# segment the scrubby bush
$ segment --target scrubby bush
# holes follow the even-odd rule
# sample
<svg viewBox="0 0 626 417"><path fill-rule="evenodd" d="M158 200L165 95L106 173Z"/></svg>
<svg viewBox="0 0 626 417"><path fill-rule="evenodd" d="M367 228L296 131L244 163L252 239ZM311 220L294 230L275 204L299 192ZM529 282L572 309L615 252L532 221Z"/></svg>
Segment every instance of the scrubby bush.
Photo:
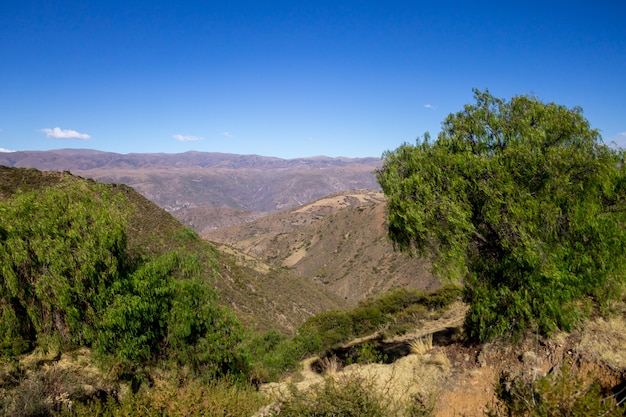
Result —
<svg viewBox="0 0 626 417"><path fill-rule="evenodd" d="M121 198L112 196L104 186L93 184L91 191L78 184L62 184L41 192L20 193L8 200L0 202L0 211L3 221L0 227L0 354L9 355L18 354L33 348L35 344L56 339L53 343L81 345L93 342L95 326L111 299L111 288L127 271L125 221L127 215Z"/></svg>
<svg viewBox="0 0 626 417"><path fill-rule="evenodd" d="M114 384L103 375L93 372L86 371L80 367L71 365L67 362L53 361L45 366L26 366L16 361L0 364L0 371L3 375L0 379L0 416L23 417L56 415L66 412L69 416L76 405L96 400L113 392Z"/></svg>
<svg viewBox="0 0 626 417"><path fill-rule="evenodd" d="M358 307L349 311L348 314L352 322L353 332L358 335L371 333L377 330L386 320L382 311L372 306L365 306L361 307Z"/></svg>
<svg viewBox="0 0 626 417"><path fill-rule="evenodd" d="M323 383L313 387L310 391L304 392L294 390L291 397L280 406L280 412L273 415L292 417L316 416L321 417L347 416L372 417L385 417L400 415L404 405L387 396L381 391L373 380L360 375L356 374L345 378L327 377Z"/></svg>
<svg viewBox="0 0 626 417"><path fill-rule="evenodd" d="M160 417L164 416L173 417L232 417L251 416L266 404L267 400L263 395L249 386L244 385L226 378L207 383L198 379L187 381L181 386L173 381L163 381L151 388L144 387L140 392L127 394L124 398L119 401L92 402L85 404L76 404L73 411L61 415L65 417L97 416L106 417Z"/></svg>
<svg viewBox="0 0 626 417"><path fill-rule="evenodd" d="M409 289L395 289L363 301L355 308L347 311L334 310L321 313L310 318L299 327L294 337L290 338L273 331L252 338L245 344L251 358L256 376L263 381L275 380L285 373L296 370L299 361L311 355L323 355L339 345L355 338L372 334L383 328L386 335L400 334L415 328L422 320L437 317L453 302L460 300L461 292L457 286L446 286L432 292L425 292ZM374 348L374 344L365 344L363 348L353 354L352 361L371 362L380 362L386 360L385 356Z"/></svg>
<svg viewBox="0 0 626 417"><path fill-rule="evenodd" d="M394 314L401 311L410 306L418 303L423 297L423 292L415 289L401 288L396 288L375 297L371 297L358 303L360 307L371 307L376 309L386 315Z"/></svg>
<svg viewBox="0 0 626 417"><path fill-rule="evenodd" d="M312 352L317 352L322 348L317 334L308 335L303 334L290 338L274 330L270 330L263 334L249 337L245 343L245 348L250 357L253 368L251 376L259 382L277 381L285 372L292 372L296 370L299 362Z"/></svg>
<svg viewBox="0 0 626 417"><path fill-rule="evenodd" d="M353 325L351 318L347 312L339 310L333 310L320 313L310 318L299 328L298 333L303 334L318 335L322 346L326 348L348 340L354 334Z"/></svg>
<svg viewBox="0 0 626 417"><path fill-rule="evenodd" d="M364 308L373 308L388 316L400 313L413 306L420 305L432 310L437 310L445 308L454 302L460 300L462 296L462 288L457 285L447 284L431 292L426 292L414 289L404 288L398 288L379 295L359 302L359 307Z"/></svg>
<svg viewBox="0 0 626 417"><path fill-rule="evenodd" d="M127 242L131 205L126 201L123 193L113 193L108 185L71 180L36 192L19 193L0 203L3 222L0 226L0 355L13 356L40 346L44 349L66 349L79 346L93 347L105 363L122 365L122 369L133 369L164 359L176 365L187 366L195 372L211 376L246 374L249 370L248 359L239 346L243 337L243 327L230 311L218 305L217 294L210 284L212 269L210 248L206 245L207 255L200 253L189 254L171 249L156 256L130 257ZM203 249L192 232L181 229L180 235Z"/></svg>

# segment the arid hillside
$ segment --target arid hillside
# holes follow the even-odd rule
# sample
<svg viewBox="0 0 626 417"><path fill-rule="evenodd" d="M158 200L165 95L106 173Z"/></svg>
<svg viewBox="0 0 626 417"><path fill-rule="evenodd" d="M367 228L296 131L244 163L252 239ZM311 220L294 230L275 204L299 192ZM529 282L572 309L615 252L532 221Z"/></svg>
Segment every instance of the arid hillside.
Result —
<svg viewBox="0 0 626 417"><path fill-rule="evenodd" d="M431 290L439 286L439 281L429 273L428 263L424 259L411 258L404 254L396 252L388 239L385 224L385 201L381 192L367 190L357 190L331 195L297 208L269 215L247 223L203 232L202 236L209 240L229 245L242 252L278 267L288 268L298 275L323 284L334 293L352 304L366 297L392 288L403 287Z"/></svg>
<svg viewBox="0 0 626 417"><path fill-rule="evenodd" d="M536 401L535 405L527 404L527 409L546 410L549 406L540 402L546 398L555 408L552 414L512 414L517 415L566 415L565 410L585 395L591 388L592 383L602 390L605 401L626 402L626 369L624 365L626 354L624 332L626 325L623 317L600 318L588 321L571 333L560 332L549 339L529 332L522 340L516 342L500 339L485 344L471 344L464 341L462 325L467 306L456 302L438 317L419 322L412 331L393 337L378 333L349 342L330 350L320 357L309 358L302 363L303 368L284 381L263 385L261 389L276 398L283 398L265 409L278 411L285 406L281 402L293 395L307 396L312 392L325 392L318 387L343 387L355 382L370 389L381 401L399 408L404 404L411 404L415 412L404 414L444 417L466 416L471 417L509 415L498 400L498 392L516 397L521 401ZM542 379L557 393L542 398L538 392L531 392L532 384ZM358 363L364 352L375 352L375 363ZM609 415L620 415L619 407Z"/></svg>

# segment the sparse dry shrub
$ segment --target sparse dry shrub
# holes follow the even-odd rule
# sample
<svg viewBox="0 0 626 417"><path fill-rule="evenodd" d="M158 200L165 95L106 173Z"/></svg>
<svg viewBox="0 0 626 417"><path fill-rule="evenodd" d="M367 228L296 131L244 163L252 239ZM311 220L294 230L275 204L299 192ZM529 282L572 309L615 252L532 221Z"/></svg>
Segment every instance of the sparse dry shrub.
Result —
<svg viewBox="0 0 626 417"><path fill-rule="evenodd" d="M12 378L12 384L0 388L0 416L20 417L50 415L56 413L73 412L75 405L110 395L114 387L100 375L91 374L84 372L78 368L57 362L26 371L22 370Z"/></svg>
<svg viewBox="0 0 626 417"><path fill-rule="evenodd" d="M380 417L401 416L405 408L404 404L401 404L379 388L373 378L357 374L340 377L327 377L324 382L314 386L311 390L303 392L294 390L291 397L281 404L279 413L273 414L287 417L314 416L322 417L341 416Z"/></svg>
<svg viewBox="0 0 626 417"><path fill-rule="evenodd" d="M432 346L433 334L429 334L414 340L409 343L411 352L418 355L423 355L432 349L433 345Z"/></svg>
<svg viewBox="0 0 626 417"><path fill-rule="evenodd" d="M197 378L180 385L175 380L157 381L152 388L145 387L136 393L127 395L123 400L118 403L112 401L91 403L92 404L78 406L72 416L81 416L124 417L128 416L149 417L155 416L190 417L210 416L215 417L229 417L250 416L267 404L267 400L264 395L258 392L251 387L225 379L216 380L206 384Z"/></svg>
<svg viewBox="0 0 626 417"><path fill-rule="evenodd" d="M439 351L441 352L436 352L436 353L429 357L427 363L432 365L439 366L442 370L447 371L450 369L451 365L450 361L446 355L444 354L446 353Z"/></svg>
<svg viewBox="0 0 626 417"><path fill-rule="evenodd" d="M437 401L434 395L429 395L418 393L414 395L413 394L411 403L407 409L406 415L409 417L425 417L434 416Z"/></svg>
<svg viewBox="0 0 626 417"><path fill-rule="evenodd" d="M342 367L342 363L340 359L335 356L325 357L320 360L320 365L322 372L328 375L333 375L340 371Z"/></svg>
<svg viewBox="0 0 626 417"><path fill-rule="evenodd" d="M569 365L564 365L561 369L540 378L531 377L525 374L512 378L502 378L496 386L497 402L488 412L488 416L492 417L507 416L550 417L565 416L592 416L615 417L624 415L624 409L617 406L615 398L610 392L605 392L597 381L588 380L580 375Z"/></svg>

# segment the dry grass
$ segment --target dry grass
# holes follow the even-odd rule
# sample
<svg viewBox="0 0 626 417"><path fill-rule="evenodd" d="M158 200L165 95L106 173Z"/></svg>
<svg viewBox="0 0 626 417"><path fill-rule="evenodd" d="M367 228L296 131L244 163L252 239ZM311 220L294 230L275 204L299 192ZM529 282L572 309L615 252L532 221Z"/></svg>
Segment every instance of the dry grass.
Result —
<svg viewBox="0 0 626 417"><path fill-rule="evenodd" d="M603 361L608 365L615 369L622 369L626 368L626 320L622 317L612 317L607 319L600 318L588 323L583 332L580 348L597 358Z"/></svg>
<svg viewBox="0 0 626 417"><path fill-rule="evenodd" d="M409 343L411 353L416 354L421 356L433 349L432 339L433 341L433 334L431 333L429 334L414 340Z"/></svg>
<svg viewBox="0 0 626 417"><path fill-rule="evenodd" d="M426 362L426 364L433 365L440 367L445 372L449 371L451 367L451 363L450 361L444 352L438 352L431 356L430 356Z"/></svg>
<svg viewBox="0 0 626 417"><path fill-rule="evenodd" d="M89 350L84 347L75 351L62 354L54 352L44 352L39 349L17 360L0 363L0 416L8 416L23 417L39 415L51 415L55 413L70 412L74 406L100 398L114 395L119 389L118 384L110 376L97 369Z"/></svg>
<svg viewBox="0 0 626 417"><path fill-rule="evenodd" d="M325 357L321 359L320 364L324 374L329 375L333 375L342 369L342 364L340 360L335 356L330 357Z"/></svg>

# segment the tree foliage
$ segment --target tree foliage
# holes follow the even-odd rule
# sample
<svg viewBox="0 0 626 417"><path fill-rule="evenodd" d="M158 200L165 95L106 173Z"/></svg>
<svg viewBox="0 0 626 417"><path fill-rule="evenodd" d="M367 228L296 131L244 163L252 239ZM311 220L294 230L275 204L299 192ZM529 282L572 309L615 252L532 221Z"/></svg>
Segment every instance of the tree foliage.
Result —
<svg viewBox="0 0 626 417"><path fill-rule="evenodd" d="M109 301L111 285L125 273L126 263L125 257L126 239L123 227L126 214L121 205L102 187L94 186L97 193L91 192L74 183L54 188L42 193L35 192L23 193L0 204L2 219L0 226L0 331L0 350L18 353L29 348L38 337L53 336L61 343L82 345L91 342L95 325ZM102 203L110 198L110 203Z"/></svg>
<svg viewBox="0 0 626 417"><path fill-rule="evenodd" d="M399 249L415 254L432 256L436 273L442 276L463 281L470 310L466 318L466 328L470 337L485 340L504 333L520 331L530 326L547 333L557 328L569 329L586 306L615 298L623 283L626 264L626 178L623 153L603 145L599 132L591 127L579 108L568 108L527 96L515 96L508 102L494 97L487 91L474 90L475 103L446 118L437 140L431 141L428 134L415 145L403 144L398 149L385 153L383 166L377 172L377 178L387 198L389 236Z"/></svg>
<svg viewBox="0 0 626 417"><path fill-rule="evenodd" d="M218 297L209 280L213 275L212 250L206 246L207 257L200 253L188 253L181 249L173 250L154 256L131 258L127 243L128 223L132 215L132 207L121 193L113 193L109 185L71 180L42 190L19 193L0 203L1 220L0 227L0 356L10 356L26 352L36 346L61 348L80 346L94 347L99 356L132 368L162 358L208 376L248 372L246 358L239 348L243 335L242 326L232 313L218 304Z"/></svg>

